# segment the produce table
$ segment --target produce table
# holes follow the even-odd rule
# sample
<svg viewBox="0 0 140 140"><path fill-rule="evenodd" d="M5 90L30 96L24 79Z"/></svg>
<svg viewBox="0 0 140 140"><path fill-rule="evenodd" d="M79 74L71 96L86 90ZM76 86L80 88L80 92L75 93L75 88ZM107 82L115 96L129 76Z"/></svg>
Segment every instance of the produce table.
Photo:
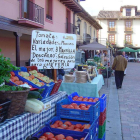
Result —
<svg viewBox="0 0 140 140"><path fill-rule="evenodd" d="M64 92L59 92L49 97L42 101L50 105L50 109L46 110L39 114L24 113L24 114L16 116L10 119L8 119L4 122L0 124L0 140L24 140L29 136L34 133L50 119L54 116L55 116L56 109L55 106L57 102L58 101L65 98L67 94Z"/></svg>
<svg viewBox="0 0 140 140"><path fill-rule="evenodd" d="M97 77L94 78L91 82L92 83L86 82L88 83L68 83L62 82L60 87L59 90L60 91L66 91L67 94L72 94L70 93L76 92L81 96L95 97L99 97L99 94L98 93L104 84L104 80L102 75L98 74Z"/></svg>

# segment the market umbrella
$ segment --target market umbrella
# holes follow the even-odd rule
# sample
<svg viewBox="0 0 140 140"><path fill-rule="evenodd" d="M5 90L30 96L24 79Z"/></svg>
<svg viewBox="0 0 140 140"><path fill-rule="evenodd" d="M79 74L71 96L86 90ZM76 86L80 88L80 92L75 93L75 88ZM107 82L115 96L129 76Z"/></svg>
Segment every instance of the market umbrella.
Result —
<svg viewBox="0 0 140 140"><path fill-rule="evenodd" d="M130 48L126 47L122 49L119 51L126 52L136 52L136 51Z"/></svg>
<svg viewBox="0 0 140 140"><path fill-rule="evenodd" d="M136 52L140 52L140 49L137 49Z"/></svg>

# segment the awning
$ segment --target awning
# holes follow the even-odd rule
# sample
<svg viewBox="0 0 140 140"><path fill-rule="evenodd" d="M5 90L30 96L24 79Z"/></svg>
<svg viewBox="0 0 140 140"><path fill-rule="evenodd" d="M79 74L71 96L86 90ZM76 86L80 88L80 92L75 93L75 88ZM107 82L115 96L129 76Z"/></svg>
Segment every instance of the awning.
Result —
<svg viewBox="0 0 140 140"><path fill-rule="evenodd" d="M60 0L60 2L61 2L67 7L72 10L76 12L81 12L82 10L82 8L77 1L73 0Z"/></svg>
<svg viewBox="0 0 140 140"><path fill-rule="evenodd" d="M80 46L79 49L86 50L108 50L112 48L110 48L95 41L94 42L86 45Z"/></svg>
<svg viewBox="0 0 140 140"><path fill-rule="evenodd" d="M135 52L137 51L130 48L126 47L122 49L119 51L126 52Z"/></svg>

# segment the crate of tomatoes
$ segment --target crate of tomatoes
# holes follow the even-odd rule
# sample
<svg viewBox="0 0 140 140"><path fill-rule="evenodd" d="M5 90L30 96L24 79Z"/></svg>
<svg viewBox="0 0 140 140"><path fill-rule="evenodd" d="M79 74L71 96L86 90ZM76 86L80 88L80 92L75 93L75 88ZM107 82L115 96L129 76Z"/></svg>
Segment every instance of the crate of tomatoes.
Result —
<svg viewBox="0 0 140 140"><path fill-rule="evenodd" d="M34 134L32 136L31 140L37 138L39 139L37 140L65 140L63 139L68 140L91 140L91 139L88 133L84 133L80 135L74 134L76 133L71 134L67 133L62 133L58 131L60 130L54 131L50 128L46 126L44 127L40 130L38 131ZM94 140L93 138L92 140Z"/></svg>
<svg viewBox="0 0 140 140"><path fill-rule="evenodd" d="M57 112L56 110L57 116L61 117L59 118L64 118L78 120L89 121L93 121L97 120L100 115L100 101L98 101L93 105L92 105L88 103L72 103L69 99L65 99L60 101L57 103Z"/></svg>
<svg viewBox="0 0 140 140"><path fill-rule="evenodd" d="M106 94L104 94L100 97L99 98L97 97L93 97L79 96L77 92L73 92L75 93L70 94L68 97L71 102L76 103L87 103L92 105L96 104L97 101L100 101L100 112L103 112L105 110L106 106L106 102L107 98Z"/></svg>
<svg viewBox="0 0 140 140"><path fill-rule="evenodd" d="M97 119L97 120L93 122L93 121L88 122L86 121L78 121L66 119L61 119L60 117L56 116L54 117L49 121L46 124L46 126L50 128L54 131L59 131L61 133L66 133L71 134L75 133L77 135L82 135L84 133L89 133L90 137L94 137L98 132L99 119Z"/></svg>

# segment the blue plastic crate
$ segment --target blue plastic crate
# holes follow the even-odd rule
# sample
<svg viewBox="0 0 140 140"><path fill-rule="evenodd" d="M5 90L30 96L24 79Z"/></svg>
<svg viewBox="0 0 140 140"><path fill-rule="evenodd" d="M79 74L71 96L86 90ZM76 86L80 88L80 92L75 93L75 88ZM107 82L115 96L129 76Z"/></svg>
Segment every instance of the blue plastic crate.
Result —
<svg viewBox="0 0 140 140"><path fill-rule="evenodd" d="M90 135L90 137L94 137L94 136L98 131L99 119L97 119L97 120L93 122L94 121L88 122L80 122L68 120L64 120L57 116L54 117L49 121L46 123L46 126L50 128L54 131L59 131L60 133L64 133L73 134L74 133L78 135L82 135L84 133L89 133ZM82 132L69 130L63 129L52 128L49 126L53 124L58 120L59 120L63 122L63 123L67 121L69 121L74 125L79 124L83 125L86 124L90 124L91 125L89 129L84 129Z"/></svg>
<svg viewBox="0 0 140 140"><path fill-rule="evenodd" d="M83 136L85 139L83 140L91 140L91 139L88 133L84 133L81 135L76 135L75 133L73 134L64 133L60 133L58 129L58 131L54 131L50 128L49 128L46 126L44 127L40 130L36 132L36 133L32 135L32 137L36 137L39 138L46 132L50 132L54 134L55 136L59 134L63 134L66 138L66 136L71 136L75 139L76 139L80 140Z"/></svg>
<svg viewBox="0 0 140 140"><path fill-rule="evenodd" d="M87 99L92 98L93 99L98 98L100 102L100 112L103 112L105 110L106 106L107 95L105 94L103 94L100 98L96 97L89 97L83 96L83 98L89 98ZM71 102L76 103L87 103L92 105L96 104L94 102L90 102L80 101L73 101L73 97L76 96L80 97L77 92L73 92L75 93L70 94L68 97Z"/></svg>
<svg viewBox="0 0 140 140"><path fill-rule="evenodd" d="M105 140L106 134L106 132L105 132L103 137L102 138L102 139L97 138L99 139L97 140Z"/></svg>
<svg viewBox="0 0 140 140"><path fill-rule="evenodd" d="M16 70L18 71L14 71L15 74L21 81L26 82L34 88L43 89L44 88L45 89L43 93L41 94L42 98L45 98L49 96L53 88L55 83L53 82L52 82L48 84L47 84L39 79L37 78L39 81L39 82L43 82L44 84L45 85L40 87L28 80L18 74L18 72L23 71L23 72L27 72L27 68L25 67L20 67L21 70L20 71Z"/></svg>
<svg viewBox="0 0 140 140"><path fill-rule="evenodd" d="M62 105L67 105L72 103L68 100L70 99L65 99L60 101L57 104L57 111L56 109L57 116L61 117L59 118L64 118L78 120L89 121L93 121L97 120L97 119L100 115L100 101L98 101L87 110L70 109L66 108L62 108ZM82 103L76 103L79 105ZM90 104L86 103L84 104L88 105Z"/></svg>

